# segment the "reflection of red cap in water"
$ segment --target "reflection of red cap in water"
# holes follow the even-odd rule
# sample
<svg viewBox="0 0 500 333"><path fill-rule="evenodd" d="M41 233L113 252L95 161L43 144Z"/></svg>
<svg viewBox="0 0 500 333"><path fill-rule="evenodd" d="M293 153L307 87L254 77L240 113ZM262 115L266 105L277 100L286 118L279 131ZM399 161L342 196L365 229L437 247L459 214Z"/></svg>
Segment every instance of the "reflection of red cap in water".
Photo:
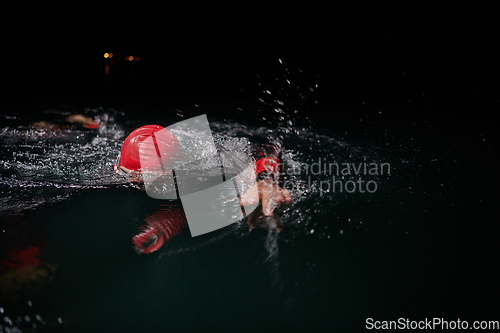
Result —
<svg viewBox="0 0 500 333"><path fill-rule="evenodd" d="M140 171L145 167L152 167L157 161L157 159L161 157L161 153L166 153L171 156L175 155L179 150L179 143L173 134L166 129L158 125L147 125L134 130L125 140L122 147L119 165L131 170Z"/></svg>

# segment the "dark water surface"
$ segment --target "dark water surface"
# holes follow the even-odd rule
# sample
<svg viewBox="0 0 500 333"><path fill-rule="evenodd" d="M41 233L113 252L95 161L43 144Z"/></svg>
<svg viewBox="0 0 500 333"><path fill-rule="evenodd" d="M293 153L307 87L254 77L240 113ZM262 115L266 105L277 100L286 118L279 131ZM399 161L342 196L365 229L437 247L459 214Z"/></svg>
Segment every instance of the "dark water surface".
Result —
<svg viewBox="0 0 500 333"><path fill-rule="evenodd" d="M492 164L498 152L489 133L474 129L455 135L449 132L435 131L426 123L397 129L379 121L362 128L345 126L289 125L285 118L280 125L256 125L210 116L220 111L208 107L200 112L208 114L213 134L224 137L244 136L255 142L270 140L282 144L284 165L289 169L321 160L328 163L389 163L391 174L362 174L363 179L371 182L372 193L326 191L326 182L333 176L302 171L283 177L294 198L293 204L280 207L273 218L250 232L247 219L209 234L192 238L187 228L159 251L150 255L139 255L132 249L131 238L156 206L144 193L112 176L112 165L127 134L136 127L149 123L168 125L185 118L182 113L149 116L108 108L65 107L39 110L46 117L61 116L75 111L100 118L105 124L97 131L66 130L61 133L37 132L21 125L23 114L5 115L1 134L0 185L2 192L0 229L2 260L8 260L9 250L37 245L41 251L38 277L3 288L0 319L4 329L15 326L24 331L86 332L91 331L291 331L320 330L363 331L366 318L388 320L442 317L448 320L497 320L497 313L489 304L498 297L497 244L492 230L498 216L492 209L496 191ZM269 227L278 217L286 227L279 233ZM357 181L360 176L340 174L337 179Z"/></svg>

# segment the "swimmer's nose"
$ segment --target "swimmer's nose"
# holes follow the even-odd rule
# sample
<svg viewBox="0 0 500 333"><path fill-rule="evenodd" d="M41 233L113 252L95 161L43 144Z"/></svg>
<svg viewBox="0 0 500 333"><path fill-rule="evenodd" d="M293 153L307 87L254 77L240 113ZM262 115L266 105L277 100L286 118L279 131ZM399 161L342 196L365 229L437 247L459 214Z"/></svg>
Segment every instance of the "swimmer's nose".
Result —
<svg viewBox="0 0 500 333"><path fill-rule="evenodd" d="M101 126L97 123L93 123L91 124L87 124L83 126L90 129L96 129L100 127Z"/></svg>

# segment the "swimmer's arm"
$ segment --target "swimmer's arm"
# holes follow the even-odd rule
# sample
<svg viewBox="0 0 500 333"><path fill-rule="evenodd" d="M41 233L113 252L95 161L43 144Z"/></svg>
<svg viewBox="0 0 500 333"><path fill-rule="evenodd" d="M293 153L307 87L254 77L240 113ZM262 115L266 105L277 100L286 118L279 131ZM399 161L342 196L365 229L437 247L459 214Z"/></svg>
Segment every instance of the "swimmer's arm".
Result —
<svg viewBox="0 0 500 333"><path fill-rule="evenodd" d="M78 114L74 114L76 115L71 115L67 117L66 116L66 121L70 123L76 123L81 125L85 127L94 128L100 127L99 126L99 124L93 120L94 119Z"/></svg>
<svg viewBox="0 0 500 333"><path fill-rule="evenodd" d="M255 184L247 190L241 198L240 203L242 206L255 204L260 201L262 204L262 210L265 216L269 216L273 215L273 211L279 203L284 202L291 202L292 198L290 193L288 190L280 188L277 184L269 180L260 180Z"/></svg>

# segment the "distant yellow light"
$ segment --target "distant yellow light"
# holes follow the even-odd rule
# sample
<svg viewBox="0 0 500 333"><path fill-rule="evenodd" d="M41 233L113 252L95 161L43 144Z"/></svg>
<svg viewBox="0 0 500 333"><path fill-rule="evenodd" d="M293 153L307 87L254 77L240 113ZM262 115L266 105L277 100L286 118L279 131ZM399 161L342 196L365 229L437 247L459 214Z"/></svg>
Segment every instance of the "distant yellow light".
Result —
<svg viewBox="0 0 500 333"><path fill-rule="evenodd" d="M109 58L112 58L113 57L113 53L109 53Z"/></svg>
<svg viewBox="0 0 500 333"><path fill-rule="evenodd" d="M109 53L105 53L104 56L104 58L108 58L109 57Z"/></svg>
<svg viewBox="0 0 500 333"><path fill-rule="evenodd" d="M133 61L134 59L134 57L133 56L129 56L128 59L129 61Z"/></svg>
<svg viewBox="0 0 500 333"><path fill-rule="evenodd" d="M135 59L136 61L140 61L141 57L140 56L136 56Z"/></svg>

